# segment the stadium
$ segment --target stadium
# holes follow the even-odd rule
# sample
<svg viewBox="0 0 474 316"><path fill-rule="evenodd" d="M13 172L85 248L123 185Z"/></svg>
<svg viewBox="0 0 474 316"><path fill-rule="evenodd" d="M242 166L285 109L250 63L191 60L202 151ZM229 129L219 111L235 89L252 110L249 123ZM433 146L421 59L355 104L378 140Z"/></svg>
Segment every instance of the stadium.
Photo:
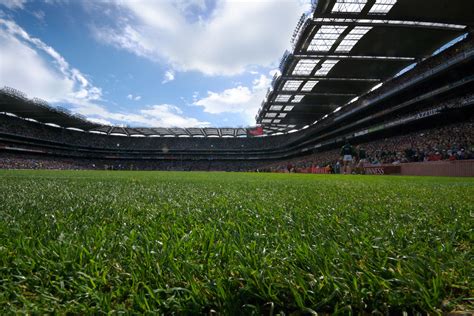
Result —
<svg viewBox="0 0 474 316"><path fill-rule="evenodd" d="M0 261L0 311L4 314L98 314L102 313L315 315L321 314L435 314L470 315L474 310L472 215L474 208L474 6L473 0L312 0L310 10L302 15L291 37L291 49L285 51L255 116L255 127L191 127L108 125L5 85L0 91Z"/></svg>

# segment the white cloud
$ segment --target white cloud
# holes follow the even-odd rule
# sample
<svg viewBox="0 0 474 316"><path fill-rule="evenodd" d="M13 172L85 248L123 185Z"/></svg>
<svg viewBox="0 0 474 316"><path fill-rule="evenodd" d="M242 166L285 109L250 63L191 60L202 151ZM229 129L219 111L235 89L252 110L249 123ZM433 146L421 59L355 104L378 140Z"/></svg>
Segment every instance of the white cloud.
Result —
<svg viewBox="0 0 474 316"><path fill-rule="evenodd" d="M103 124L111 125L110 122L114 121L129 124L134 126L151 127L203 127L210 126L210 122L201 121L195 118L185 116L181 109L173 105L166 104L154 105L150 106L138 111L138 113L127 113L111 112L99 105L90 104L86 105L73 105L73 111L86 116L90 120Z"/></svg>
<svg viewBox="0 0 474 316"><path fill-rule="evenodd" d="M36 18L41 21L44 21L46 15L44 11L40 10L32 12L32 15Z"/></svg>
<svg viewBox="0 0 474 316"><path fill-rule="evenodd" d="M258 110L261 102L265 96L266 90L270 83L270 78L264 75L262 75L252 82L252 87L248 87L240 85L234 88L227 89L221 92L215 92L209 91L206 97L199 99L196 98L193 104L197 106L203 107L204 111L211 114L230 113L241 113L249 124L254 124L255 120L254 117Z"/></svg>
<svg viewBox="0 0 474 316"><path fill-rule="evenodd" d="M280 70L276 68L277 69L273 69L269 71L270 76L272 77L277 74L280 75L281 75L281 71Z"/></svg>
<svg viewBox="0 0 474 316"><path fill-rule="evenodd" d="M245 111L244 107L249 101L252 97L252 91L247 87L239 86L235 88L227 89L220 93L209 91L207 97L206 97L195 102L194 104L203 107L205 112L215 114L229 112L239 113Z"/></svg>
<svg viewBox="0 0 474 316"><path fill-rule="evenodd" d="M127 94L127 99L137 101L141 100L142 97L138 95L134 96L133 94L129 94L128 96Z"/></svg>
<svg viewBox="0 0 474 316"><path fill-rule="evenodd" d="M32 37L13 21L0 18L0 47L2 47L2 57L0 60L0 85L10 86L23 91L29 95L45 99L50 102L88 102L92 100L100 100L102 93L101 89L92 85L86 77L79 70L72 67L66 61L55 49L41 41L40 39Z"/></svg>
<svg viewBox="0 0 474 316"><path fill-rule="evenodd" d="M175 72L172 70L168 70L167 72L166 70L164 77L165 77L163 81L162 80L162 84L164 84L174 80L175 78Z"/></svg>
<svg viewBox="0 0 474 316"><path fill-rule="evenodd" d="M0 86L9 86L22 91L31 97L38 97L53 103L69 103L73 113L81 114L96 122L103 124L109 124L113 121L144 126L208 126L209 122L202 122L194 118L186 117L179 108L169 105L155 105L134 113L125 113L111 112L96 102L101 101L102 93L101 88L92 85L85 75L78 70L70 66L66 60L55 50L40 40L32 37L14 22L0 18L0 44L1 50L0 67ZM136 101L140 100L141 96L129 94L127 97Z"/></svg>
<svg viewBox="0 0 474 316"><path fill-rule="evenodd" d="M264 75L260 75L260 77L258 78L253 80L253 90L255 91L259 91L266 90L269 86L271 81L270 78L269 78Z"/></svg>
<svg viewBox="0 0 474 316"><path fill-rule="evenodd" d="M22 9L24 8L24 4L28 1L26 0L0 0L0 5L2 5L8 8L9 9Z"/></svg>
<svg viewBox="0 0 474 316"><path fill-rule="evenodd" d="M270 66L279 60L282 53L289 45L289 40L299 17L308 6L294 0L284 0L274 1L266 0L254 1L224 0L217 2L215 9L206 20L190 21L180 4L193 3L205 8L205 1L151 1L144 0L140 1L117 1L118 8L117 14L123 16L127 14L132 18L117 19L119 25L115 27L106 26L93 28L94 35L98 40L132 52L155 61L166 61L175 69L181 71L197 70L207 75L233 75L241 73L255 65Z"/></svg>
<svg viewBox="0 0 474 316"><path fill-rule="evenodd" d="M95 118L91 117L89 118L88 119L88 120L93 122L96 123L104 125L113 125L113 123L108 120L99 118Z"/></svg>
<svg viewBox="0 0 474 316"><path fill-rule="evenodd" d="M207 122L202 122L196 119L183 116L182 110L175 106L167 104L162 104L160 105L154 105L146 109L139 111L148 121L148 125L153 126L173 127L173 126L196 127L205 127L211 124Z"/></svg>
<svg viewBox="0 0 474 316"><path fill-rule="evenodd" d="M178 9L183 12L187 12L191 9L196 8L202 11L207 9L206 0L177 0L175 4Z"/></svg>
<svg viewBox="0 0 474 316"><path fill-rule="evenodd" d="M29 95L41 98L51 102L60 101L69 95L73 93L74 82L70 78L66 78L55 72L51 71L35 50L25 45L17 39L4 33L0 30L0 46L2 50L0 61L0 86L10 86L25 92ZM57 98L62 95L64 98Z"/></svg>

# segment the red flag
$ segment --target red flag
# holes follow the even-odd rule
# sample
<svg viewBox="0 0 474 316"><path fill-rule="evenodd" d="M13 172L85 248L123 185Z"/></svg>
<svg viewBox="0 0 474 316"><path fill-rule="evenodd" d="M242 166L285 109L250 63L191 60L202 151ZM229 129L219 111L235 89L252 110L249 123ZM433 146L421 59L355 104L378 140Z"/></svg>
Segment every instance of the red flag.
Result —
<svg viewBox="0 0 474 316"><path fill-rule="evenodd" d="M258 126L254 128L249 128L247 131L249 136L256 136L263 135L263 128L262 126Z"/></svg>

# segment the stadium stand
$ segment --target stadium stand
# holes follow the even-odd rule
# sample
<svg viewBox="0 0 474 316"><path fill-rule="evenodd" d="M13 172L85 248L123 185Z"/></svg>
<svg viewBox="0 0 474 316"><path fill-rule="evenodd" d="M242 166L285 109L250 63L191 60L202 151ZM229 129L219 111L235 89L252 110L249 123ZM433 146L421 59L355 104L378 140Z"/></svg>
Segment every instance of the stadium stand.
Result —
<svg viewBox="0 0 474 316"><path fill-rule="evenodd" d="M367 153L367 165L401 164L438 160L473 160L474 48L472 12L473 1L461 0L458 5L466 10L446 10L446 0L420 1L401 0L381 5L375 0L372 6L344 5L337 0L314 1L312 13L303 15L294 33L292 51L284 54L280 64L280 73L276 74L256 118L259 128L155 128L103 126L38 99L29 99L20 91L5 87L0 93L0 168L102 169L264 171L335 172L340 169L340 148L345 141L364 147Z"/></svg>
<svg viewBox="0 0 474 316"><path fill-rule="evenodd" d="M421 162L447 160L451 161L458 160L465 160L474 159L474 116L469 121L460 123L451 124L443 127L420 130L403 135L367 142L354 144L354 155L357 161L353 164L358 165L358 152L362 147L366 153L366 165L399 164L413 162ZM341 159L340 149L335 149L327 151L268 165L260 171L279 172L306 172L311 173L311 168L328 168L331 173L340 173Z"/></svg>

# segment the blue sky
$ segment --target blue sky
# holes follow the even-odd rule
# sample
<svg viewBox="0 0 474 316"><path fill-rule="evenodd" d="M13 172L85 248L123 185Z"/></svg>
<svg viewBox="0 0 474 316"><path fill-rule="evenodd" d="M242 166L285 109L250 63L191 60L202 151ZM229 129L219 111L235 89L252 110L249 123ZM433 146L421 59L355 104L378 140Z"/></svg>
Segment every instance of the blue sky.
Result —
<svg viewBox="0 0 474 316"><path fill-rule="evenodd" d="M98 122L115 125L180 127L207 126L227 127L250 126L255 124L254 118L284 50L289 48L291 35L301 14L309 9L309 0L107 0L49 0L39 1L17 0L0 0L0 86L9 86L23 91L30 97L39 97L53 104L62 106Z"/></svg>

